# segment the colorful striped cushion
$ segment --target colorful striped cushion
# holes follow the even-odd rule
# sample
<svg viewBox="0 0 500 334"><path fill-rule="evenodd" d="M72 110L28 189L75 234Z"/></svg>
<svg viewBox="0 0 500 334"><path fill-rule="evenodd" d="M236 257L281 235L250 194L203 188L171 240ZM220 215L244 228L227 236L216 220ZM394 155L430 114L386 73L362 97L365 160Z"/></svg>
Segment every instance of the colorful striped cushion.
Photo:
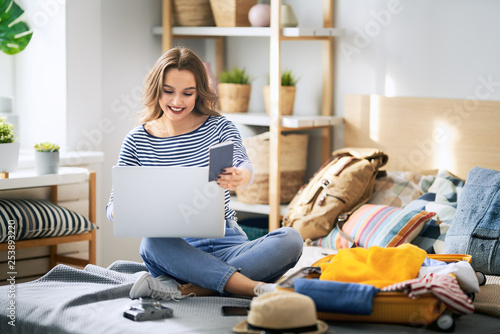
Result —
<svg viewBox="0 0 500 334"><path fill-rule="evenodd" d="M15 227L15 240L23 240L79 234L93 230L97 227L83 216L70 210L45 200L17 199L0 199L0 243L4 242L8 239L9 231L13 232L13 227Z"/></svg>
<svg viewBox="0 0 500 334"><path fill-rule="evenodd" d="M343 226L342 230L356 241L356 246L361 247L368 248L372 246L389 247L395 247L405 243L411 242L419 233L425 224L437 214L432 212L417 210L407 210L395 207L382 205L365 204L352 213L348 220ZM336 226L328 235L318 240L317 245L323 247L337 249L350 248L352 243L341 236Z"/></svg>

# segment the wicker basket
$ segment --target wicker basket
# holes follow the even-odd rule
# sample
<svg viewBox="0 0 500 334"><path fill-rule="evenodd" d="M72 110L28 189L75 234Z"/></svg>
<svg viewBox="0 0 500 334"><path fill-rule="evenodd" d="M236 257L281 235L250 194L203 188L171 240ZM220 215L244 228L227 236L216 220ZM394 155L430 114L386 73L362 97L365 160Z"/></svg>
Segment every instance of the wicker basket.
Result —
<svg viewBox="0 0 500 334"><path fill-rule="evenodd" d="M305 177L307 158L307 154L308 134L289 134L281 136L280 157L280 167L281 187L280 202L283 204L291 201L299 189L305 182ZM269 204L269 132L267 132L253 137L243 139L243 145L245 146L254 170L254 182L246 188L236 190L236 194L239 201L249 204Z"/></svg>
<svg viewBox="0 0 500 334"><path fill-rule="evenodd" d="M296 86L281 86L281 97L282 101L281 106L281 115L292 115L293 113L295 100L296 90ZM264 94L265 108L267 114L270 115L270 86L266 85L263 90Z"/></svg>
<svg viewBox="0 0 500 334"><path fill-rule="evenodd" d="M248 18L248 14L251 7L257 4L257 0L210 0L210 3L214 17L216 26L221 27L236 27L251 26Z"/></svg>
<svg viewBox="0 0 500 334"><path fill-rule="evenodd" d="M214 26L215 23L210 4L210 0L173 0L172 3L173 20L175 26Z"/></svg>
<svg viewBox="0 0 500 334"><path fill-rule="evenodd" d="M226 113L243 113L248 111L251 89L251 84L239 84L219 83L218 86L219 101L221 112Z"/></svg>

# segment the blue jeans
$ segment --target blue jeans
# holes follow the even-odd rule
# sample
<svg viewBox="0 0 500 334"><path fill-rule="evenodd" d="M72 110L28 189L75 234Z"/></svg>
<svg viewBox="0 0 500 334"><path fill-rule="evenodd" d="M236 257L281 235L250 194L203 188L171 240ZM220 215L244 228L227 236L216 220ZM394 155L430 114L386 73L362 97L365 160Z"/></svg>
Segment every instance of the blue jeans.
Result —
<svg viewBox="0 0 500 334"><path fill-rule="evenodd" d="M267 282L274 282L297 263L302 253L303 243L302 237L295 229L288 227L277 229L258 239L249 241L246 235L235 221L226 221L225 237L212 239L184 238L143 238L140 247L140 254L152 276L157 277L165 274L173 277L181 283L192 283L208 289L224 293L224 288L228 279L237 271L253 280Z"/></svg>

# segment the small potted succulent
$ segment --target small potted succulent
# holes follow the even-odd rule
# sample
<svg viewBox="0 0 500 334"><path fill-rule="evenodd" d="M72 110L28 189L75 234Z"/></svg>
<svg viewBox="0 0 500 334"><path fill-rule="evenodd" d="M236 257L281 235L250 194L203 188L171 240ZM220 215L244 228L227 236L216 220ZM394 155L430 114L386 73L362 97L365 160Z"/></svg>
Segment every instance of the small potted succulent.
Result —
<svg viewBox="0 0 500 334"><path fill-rule="evenodd" d="M236 67L231 70L224 71L220 74L218 87L219 101L221 112L226 113L242 113L248 111L251 89L252 78L247 74L246 70Z"/></svg>
<svg viewBox="0 0 500 334"><path fill-rule="evenodd" d="M291 70L286 70L282 72L281 81L281 115L293 115L296 91L296 86L298 79ZM266 85L264 88L264 98L266 110L266 114L270 114L270 86Z"/></svg>
<svg viewBox="0 0 500 334"><path fill-rule="evenodd" d="M20 145L16 140L15 134L14 125L6 121L6 117L0 117L0 173L5 173L12 172L16 170L18 166L18 162Z"/></svg>
<svg viewBox="0 0 500 334"><path fill-rule="evenodd" d="M34 145L35 153L35 167L37 175L52 174L57 174L59 167L59 149L60 147L56 144L48 142L42 142Z"/></svg>

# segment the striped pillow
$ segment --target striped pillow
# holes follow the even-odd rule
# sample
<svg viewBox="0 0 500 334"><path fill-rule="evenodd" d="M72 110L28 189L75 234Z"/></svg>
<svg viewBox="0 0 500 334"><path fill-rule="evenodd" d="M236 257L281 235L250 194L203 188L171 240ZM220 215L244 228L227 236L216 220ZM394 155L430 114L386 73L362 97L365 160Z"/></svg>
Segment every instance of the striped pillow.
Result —
<svg viewBox="0 0 500 334"><path fill-rule="evenodd" d="M0 243L7 241L9 233L9 227L15 225L15 240L23 240L79 234L93 230L97 227L83 216L65 208L45 200L17 199L0 199ZM10 232L14 230L10 227Z"/></svg>
<svg viewBox="0 0 500 334"><path fill-rule="evenodd" d="M395 207L382 205L364 204L354 211L341 229L355 240L358 247L368 248L372 246L389 247L395 247L405 243L411 242L419 233L425 224L436 215L436 213L419 210L407 210ZM318 240L318 246L335 249L350 248L353 244L341 236L336 226L328 235Z"/></svg>

